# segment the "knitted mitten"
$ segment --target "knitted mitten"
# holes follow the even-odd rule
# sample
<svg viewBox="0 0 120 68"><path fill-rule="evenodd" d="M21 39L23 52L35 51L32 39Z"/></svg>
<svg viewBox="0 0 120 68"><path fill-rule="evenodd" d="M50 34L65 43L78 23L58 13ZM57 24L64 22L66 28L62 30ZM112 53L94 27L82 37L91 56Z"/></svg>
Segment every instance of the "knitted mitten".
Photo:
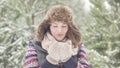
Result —
<svg viewBox="0 0 120 68"><path fill-rule="evenodd" d="M49 46L47 59L48 61L54 64L58 64L60 62L65 62L71 58L72 54L72 49L71 51L72 47L71 49L72 46L71 46L66 43L59 42L53 45Z"/></svg>
<svg viewBox="0 0 120 68"><path fill-rule="evenodd" d="M60 62L65 62L69 60L72 56L73 55L77 54L77 52L78 48L73 48L72 45L73 47L71 40L68 40L70 39L60 42L55 40L54 37L52 37L48 32L47 37L44 38L42 42L42 47L46 50L48 51L48 56L47 54L46 58L50 63L54 64L58 64Z"/></svg>

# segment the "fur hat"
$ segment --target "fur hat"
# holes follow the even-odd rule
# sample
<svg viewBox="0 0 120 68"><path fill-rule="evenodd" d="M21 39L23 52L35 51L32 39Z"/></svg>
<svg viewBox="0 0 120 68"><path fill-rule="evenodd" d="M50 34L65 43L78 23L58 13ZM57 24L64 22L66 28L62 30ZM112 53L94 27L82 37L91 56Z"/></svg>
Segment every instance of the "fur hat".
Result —
<svg viewBox="0 0 120 68"><path fill-rule="evenodd" d="M72 21L72 11L69 7L61 5L57 5L52 7L48 10L48 11L45 17L46 18L50 20L50 22L58 21L67 22L69 23L69 21Z"/></svg>

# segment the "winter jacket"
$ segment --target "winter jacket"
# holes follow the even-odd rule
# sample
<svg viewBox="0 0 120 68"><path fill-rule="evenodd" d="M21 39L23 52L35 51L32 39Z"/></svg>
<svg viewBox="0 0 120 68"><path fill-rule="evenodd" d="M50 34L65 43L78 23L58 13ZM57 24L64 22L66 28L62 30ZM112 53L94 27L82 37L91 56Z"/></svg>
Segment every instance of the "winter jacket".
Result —
<svg viewBox="0 0 120 68"><path fill-rule="evenodd" d="M41 43L40 43L36 41L30 41L29 44L28 48L26 52L26 54L24 58L24 66L23 64L24 68L59 68L62 64L62 67L60 68L77 68L75 67L80 68L90 68L90 66L88 62L86 57L86 53L85 49L84 44L80 44L79 48L78 53L77 55L71 57L71 59L70 59L66 62L65 63L61 63L58 65L54 65L48 62L45 58L48 53L47 52L47 51L42 48Z"/></svg>

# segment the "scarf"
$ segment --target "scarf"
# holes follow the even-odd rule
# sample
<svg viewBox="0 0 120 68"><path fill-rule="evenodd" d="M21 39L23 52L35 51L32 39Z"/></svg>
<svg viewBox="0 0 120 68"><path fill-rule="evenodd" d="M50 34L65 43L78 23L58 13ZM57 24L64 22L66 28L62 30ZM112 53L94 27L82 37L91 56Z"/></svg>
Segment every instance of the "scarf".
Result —
<svg viewBox="0 0 120 68"><path fill-rule="evenodd" d="M47 33L47 34L44 38L42 42L42 46L44 50L45 49L48 53L48 56L47 54L46 58L50 63L54 64L58 64L59 63L68 61L72 56L77 54L78 48L74 48L72 44L72 41L68 39L65 39L61 42L57 41L50 33Z"/></svg>

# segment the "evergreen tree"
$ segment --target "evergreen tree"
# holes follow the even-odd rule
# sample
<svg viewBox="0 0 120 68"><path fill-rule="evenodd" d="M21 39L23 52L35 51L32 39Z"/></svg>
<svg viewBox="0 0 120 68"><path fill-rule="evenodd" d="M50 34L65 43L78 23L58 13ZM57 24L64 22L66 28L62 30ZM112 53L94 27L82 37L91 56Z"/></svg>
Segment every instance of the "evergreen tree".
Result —
<svg viewBox="0 0 120 68"><path fill-rule="evenodd" d="M92 9L91 7L90 17L86 17L86 20L85 25L87 26L86 29L86 33L89 33L84 35L86 42L87 45L90 45L91 50L87 51L89 52L89 58L92 63L93 67L98 68L118 68L120 67L119 63L120 65L120 57L119 59L120 53L120 49L119 51L120 45L119 46L120 42L120 25L119 27L120 23L120 8L118 8L119 4L118 5L115 1L111 0L113 1L101 0L90 0L93 5Z"/></svg>

